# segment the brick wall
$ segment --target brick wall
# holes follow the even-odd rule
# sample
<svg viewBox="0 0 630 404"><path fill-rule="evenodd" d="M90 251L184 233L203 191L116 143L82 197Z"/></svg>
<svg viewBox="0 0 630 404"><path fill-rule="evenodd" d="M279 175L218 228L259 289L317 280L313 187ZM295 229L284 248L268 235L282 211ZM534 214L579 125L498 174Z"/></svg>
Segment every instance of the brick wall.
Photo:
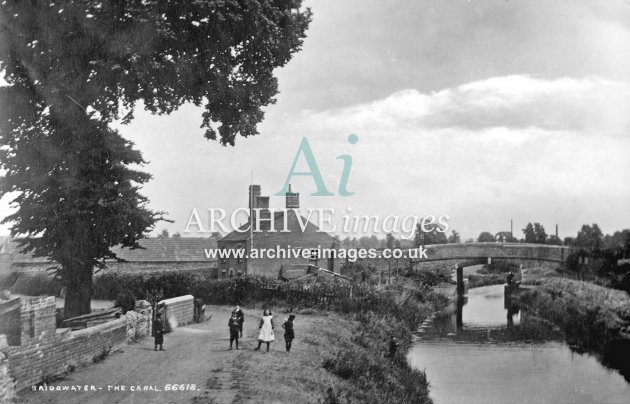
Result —
<svg viewBox="0 0 630 404"><path fill-rule="evenodd" d="M163 300L158 303L158 306L164 306L166 310L166 320L170 329L176 328L178 326L190 323L193 321L194 315L194 297L191 295L187 295Z"/></svg>
<svg viewBox="0 0 630 404"><path fill-rule="evenodd" d="M41 297L37 298L22 298L21 305L21 346L5 346L0 349L0 353L6 356L10 375L14 380L18 391L43 381L48 378L63 374L75 367L92 361L95 356L99 355L117 345L125 343L127 335L127 320L123 318L81 330L73 331L66 329L56 329L55 322L55 299L51 297Z"/></svg>

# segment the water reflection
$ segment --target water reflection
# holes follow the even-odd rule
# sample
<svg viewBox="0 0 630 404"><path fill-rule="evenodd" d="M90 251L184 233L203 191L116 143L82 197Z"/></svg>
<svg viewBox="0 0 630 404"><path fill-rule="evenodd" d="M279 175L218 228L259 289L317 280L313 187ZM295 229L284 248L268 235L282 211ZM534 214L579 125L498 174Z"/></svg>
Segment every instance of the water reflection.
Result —
<svg viewBox="0 0 630 404"><path fill-rule="evenodd" d="M503 285L470 289L467 298L462 300L447 313L436 316L431 324L419 335L419 339L410 352L409 361L413 366L426 371L431 387L432 396L436 403L535 403L539 402L580 403L604 402L609 403L626 403L630 393L630 386L618 373L603 366L594 357L575 353L563 341L562 333L552 325L524 312L504 299Z"/></svg>

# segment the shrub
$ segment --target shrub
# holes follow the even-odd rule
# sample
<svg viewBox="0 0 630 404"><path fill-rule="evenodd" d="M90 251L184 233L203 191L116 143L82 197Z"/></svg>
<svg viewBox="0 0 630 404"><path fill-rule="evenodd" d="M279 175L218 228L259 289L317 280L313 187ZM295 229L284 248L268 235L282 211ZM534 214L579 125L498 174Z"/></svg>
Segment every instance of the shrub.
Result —
<svg viewBox="0 0 630 404"><path fill-rule="evenodd" d="M136 299L128 290L123 292L119 293L115 300L114 307L119 307L122 309L122 313L124 314L129 311L133 311L135 307L135 303Z"/></svg>
<svg viewBox="0 0 630 404"><path fill-rule="evenodd" d="M175 297L192 293L194 289L210 280L211 275L206 273L170 271L172 272L148 272L143 274L117 273L109 273L98 276L94 278L93 290L93 297L97 299L114 300L120 293L128 292L138 299L147 299L153 296L159 296L162 298L168 298ZM203 286L196 292L203 291Z"/></svg>

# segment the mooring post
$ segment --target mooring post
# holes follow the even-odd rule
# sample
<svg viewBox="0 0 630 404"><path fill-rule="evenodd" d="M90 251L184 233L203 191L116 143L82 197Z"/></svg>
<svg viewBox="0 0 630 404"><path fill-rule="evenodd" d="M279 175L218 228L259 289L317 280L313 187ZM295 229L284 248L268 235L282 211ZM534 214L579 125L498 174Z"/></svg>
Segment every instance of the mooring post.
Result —
<svg viewBox="0 0 630 404"><path fill-rule="evenodd" d="M462 296L458 296L457 300L456 315L456 326L459 331L463 328L463 307L465 303L465 298Z"/></svg>
<svg viewBox="0 0 630 404"><path fill-rule="evenodd" d="M456 271L457 271L456 275L457 281L457 294L459 297L464 296L465 292L465 288L463 276L463 267L459 265L458 264Z"/></svg>

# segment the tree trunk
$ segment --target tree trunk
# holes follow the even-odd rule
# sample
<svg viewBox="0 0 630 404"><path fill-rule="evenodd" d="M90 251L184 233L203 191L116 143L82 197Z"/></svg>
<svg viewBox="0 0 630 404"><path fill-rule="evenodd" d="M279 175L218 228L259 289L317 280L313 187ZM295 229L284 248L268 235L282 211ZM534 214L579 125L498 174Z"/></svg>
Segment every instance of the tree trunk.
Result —
<svg viewBox="0 0 630 404"><path fill-rule="evenodd" d="M65 278L66 294L64 304L64 319L66 319L90 313L91 311L92 283L93 267L77 263L67 269Z"/></svg>

